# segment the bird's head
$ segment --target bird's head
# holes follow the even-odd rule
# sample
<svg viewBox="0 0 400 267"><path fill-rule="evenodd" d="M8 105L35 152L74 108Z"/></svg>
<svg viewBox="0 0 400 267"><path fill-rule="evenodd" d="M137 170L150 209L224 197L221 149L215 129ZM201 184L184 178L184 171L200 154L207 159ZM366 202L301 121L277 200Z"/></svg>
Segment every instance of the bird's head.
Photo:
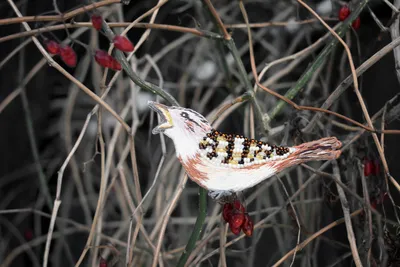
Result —
<svg viewBox="0 0 400 267"><path fill-rule="evenodd" d="M193 110L185 108L173 106L166 106L162 104L150 101L148 103L149 107L160 115L161 119L161 124L154 128L152 132L154 134L162 132L172 139L174 142L176 151L180 157L196 153L199 143L199 142L212 128L208 121L200 114Z"/></svg>

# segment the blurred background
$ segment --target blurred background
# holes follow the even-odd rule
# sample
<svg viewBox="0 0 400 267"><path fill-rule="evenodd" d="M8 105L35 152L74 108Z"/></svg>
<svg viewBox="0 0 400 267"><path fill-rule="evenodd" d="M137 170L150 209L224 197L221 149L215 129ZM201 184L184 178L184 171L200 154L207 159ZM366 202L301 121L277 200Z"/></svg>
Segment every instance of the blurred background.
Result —
<svg viewBox="0 0 400 267"><path fill-rule="evenodd" d="M311 13L296 1L242 1L249 19L252 36L251 44L239 1L211 1L233 40L229 44L221 38L214 38L208 33L221 34L205 1L187 0L153 1L131 1L126 5L111 1L96 9L89 7L92 2L72 1L2 0L0 8L0 266L41 266L45 260L49 266L74 266L77 262L83 266L185 266L177 264L188 241L199 212L198 186L189 180L185 183L184 171L176 158L172 140L150 133L158 120L146 105L148 100L171 104L134 82L125 70L129 68L139 78L161 88L173 96L181 106L192 108L211 119L217 117L217 128L223 132L240 134L279 145L290 146L328 136L337 136L345 147L338 161L312 163L292 168L239 195L255 225L252 237L234 235L221 218L221 205L208 198L206 219L198 243L186 262L186 266L278 266L381 266L400 266L400 249L398 212L400 167L398 163L399 137L395 134L377 134L387 165L386 170L371 134L346 120L313 111L297 110L256 86L251 64L253 58L259 83L282 95L290 93L290 98L299 105L326 108L367 125L360 102L355 93L348 58L343 47ZM396 60L393 50L400 42L396 11L400 1L367 0L343 1L305 1L333 28L338 29L349 48L356 68L360 67L359 90L376 129L400 129L398 104L400 53ZM95 14L106 20L115 34L121 34L125 27L157 5L161 5L125 34L135 46L122 72L106 71L92 58L96 49L109 50L110 40L91 26L90 19ZM50 65L29 36L17 36L26 31L21 24L8 20L17 17L12 4L25 16L56 15L78 10L77 15L64 21L32 19L29 24L41 44L47 39L70 44L77 56L77 65L71 69L57 55L53 57L65 73ZM67 78L66 71L99 97L106 91L104 101L130 126L131 134L104 108L95 107L97 103L74 82ZM48 253L44 252L53 212L56 216ZM171 25L198 30L200 35L166 28L161 25ZM355 16L342 22L338 18L345 6ZM255 96L250 100L236 98L252 91ZM236 46L236 58L226 44ZM148 22L162 26L145 29ZM360 19L358 26L351 22L356 16ZM239 67L242 62L246 72L244 76ZM126 22L122 27L111 23ZM300 244L302 249L290 254ZM254 57L249 52L250 45L254 50ZM246 78L252 87L246 87Z"/></svg>

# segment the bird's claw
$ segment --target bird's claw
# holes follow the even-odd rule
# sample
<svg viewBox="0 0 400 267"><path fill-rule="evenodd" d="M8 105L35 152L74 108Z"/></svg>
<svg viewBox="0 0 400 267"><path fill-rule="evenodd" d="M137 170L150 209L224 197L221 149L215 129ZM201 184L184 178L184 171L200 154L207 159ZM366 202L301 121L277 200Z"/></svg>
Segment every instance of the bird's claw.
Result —
<svg viewBox="0 0 400 267"><path fill-rule="evenodd" d="M230 203L237 198L235 192L230 191L226 190L218 190L214 191L210 190L208 193L209 196L214 200L221 204L228 203Z"/></svg>

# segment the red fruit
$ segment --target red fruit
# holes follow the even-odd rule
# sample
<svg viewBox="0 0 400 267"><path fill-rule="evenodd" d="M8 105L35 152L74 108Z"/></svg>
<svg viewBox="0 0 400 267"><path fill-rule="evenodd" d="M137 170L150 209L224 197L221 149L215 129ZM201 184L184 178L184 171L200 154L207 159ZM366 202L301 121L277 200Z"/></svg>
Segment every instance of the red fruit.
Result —
<svg viewBox="0 0 400 267"><path fill-rule="evenodd" d="M53 40L45 40L44 43L46 47L46 50L51 54L55 55L60 53L60 44Z"/></svg>
<svg viewBox="0 0 400 267"><path fill-rule="evenodd" d="M92 15L91 17L91 21L93 26L96 30L100 31L102 27L102 16L98 15Z"/></svg>
<svg viewBox="0 0 400 267"><path fill-rule="evenodd" d="M233 204L234 208L239 211L244 212L245 210L244 206L243 206L239 200L235 200Z"/></svg>
<svg viewBox="0 0 400 267"><path fill-rule="evenodd" d="M238 213L233 213L229 221L230 226L236 228L240 228L242 225L244 221L245 215L241 212Z"/></svg>
<svg viewBox="0 0 400 267"><path fill-rule="evenodd" d="M77 62L77 56L74 50L69 46L62 46L64 47L60 47L60 54L61 58L64 62L64 63L70 67L75 67Z"/></svg>
<svg viewBox="0 0 400 267"><path fill-rule="evenodd" d="M224 220L226 221L224 222L229 222L231 219L233 207L232 204L228 203L226 204L224 204L222 215Z"/></svg>
<svg viewBox="0 0 400 267"><path fill-rule="evenodd" d="M352 26L354 30L356 30L360 28L361 22L359 17L358 17L352 22Z"/></svg>
<svg viewBox="0 0 400 267"><path fill-rule="evenodd" d="M254 228L254 224L252 220L251 219L247 213L244 218L244 223L243 221L242 229L246 236L252 236L252 235Z"/></svg>
<svg viewBox="0 0 400 267"><path fill-rule="evenodd" d="M230 224L230 228L232 233L236 235L239 235L240 233L241 228L239 227L237 228L233 226Z"/></svg>
<svg viewBox="0 0 400 267"><path fill-rule="evenodd" d="M103 50L97 50L94 57L97 63L102 66L106 68L108 68L116 70L120 70L122 69L120 63L114 58L105 51Z"/></svg>
<svg viewBox="0 0 400 267"><path fill-rule="evenodd" d="M26 230L25 229L24 236L27 241L28 241L32 240L33 236L33 234L32 230L28 230L30 229Z"/></svg>
<svg viewBox="0 0 400 267"><path fill-rule="evenodd" d="M99 267L107 267L108 265L106 260L102 258L100 258L100 260Z"/></svg>
<svg viewBox="0 0 400 267"><path fill-rule="evenodd" d="M346 6L342 6L339 10L338 18L340 21L344 21L350 14L351 12L348 6L344 5Z"/></svg>
<svg viewBox="0 0 400 267"><path fill-rule="evenodd" d="M369 159L365 159L364 162L364 176L369 176L375 173L375 168L374 163L373 161Z"/></svg>
<svg viewBox="0 0 400 267"><path fill-rule="evenodd" d="M111 65L110 68L111 69L119 71L122 69L121 65L114 57Z"/></svg>
<svg viewBox="0 0 400 267"><path fill-rule="evenodd" d="M129 39L124 36L116 35L113 40L114 46L119 50L126 52L131 52L134 50L134 46L133 45L129 40Z"/></svg>

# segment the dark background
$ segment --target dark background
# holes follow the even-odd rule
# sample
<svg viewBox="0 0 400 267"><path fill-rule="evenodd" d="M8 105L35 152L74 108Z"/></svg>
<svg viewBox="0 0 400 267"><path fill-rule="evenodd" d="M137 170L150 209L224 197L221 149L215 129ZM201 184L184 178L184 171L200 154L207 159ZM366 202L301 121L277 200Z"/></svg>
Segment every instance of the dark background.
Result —
<svg viewBox="0 0 400 267"><path fill-rule="evenodd" d="M17 97L0 115L0 206L2 210L9 209L34 208L37 204L39 192L38 177L33 160L21 98ZM29 104L32 121L43 167L47 175L49 188L54 198L57 179L57 172L68 153L58 132L54 130L60 120L61 112L60 103L66 99L68 94L69 81L53 68L46 64L25 87ZM393 53L389 53L362 76L361 83L362 93L370 114L374 114L391 98L399 92L400 86L396 77ZM0 216L0 245L2 239L9 241L6 248L0 246L0 263L11 251L25 240L30 240L36 226L33 213L20 213ZM357 32L360 44L361 52L355 48L356 39L352 38L352 50L356 65L368 58L392 40L389 33L380 31L367 10L361 14L362 27ZM258 238L254 266L269 266L281 257L276 249L276 240L272 229L266 229ZM192 17L204 23L192 7L177 15L170 12L185 5L185 1L172 1L160 11L156 22L193 27ZM21 80L19 56L15 55L0 71L0 102L20 85ZM180 62L182 49L196 50L194 41L167 56L160 66L166 66L164 76L167 81L179 81L185 66ZM149 38L137 54L138 59L146 54L153 54L162 47L178 37L179 33L164 31L153 31ZM391 174L396 180L400 173L400 163L398 165L399 137L395 135L385 135L385 152ZM329 266L345 252L349 252L348 248L330 245L325 242L319 247L318 266ZM269 21L274 6L278 1L270 1L270 5L254 2L247 5L247 10L253 21ZM355 145L357 153L356 157L360 160L365 156L379 158L370 134L365 134ZM25 15L38 15L53 9L51 1L18 1L20 9L26 9ZM343 216L340 201L324 205L320 228ZM339 111L358 121L363 121L361 109L351 87L342 98L347 98L351 110L339 108ZM154 1L134 1L124 9L127 21L131 21L154 5ZM32 43L26 47L23 67L26 73L43 57ZM244 109L240 109L220 127L225 131L240 132L243 121ZM371 1L370 7L385 26L392 16L391 10L381 1ZM87 233L78 233L69 241L71 254L76 261L86 241ZM78 111L74 116L74 120L80 125L93 106L93 102L84 101L81 93L82 99L77 102ZM326 237L348 245L346 230L344 224L326 233ZM338 70L341 53L337 52L333 64L335 65L330 88L334 89L340 81L340 71L350 74L347 63L344 70ZM307 32L307 36L298 47L306 47L327 31L311 23L315 29ZM11 41L0 43L0 60L2 60L25 39L16 39ZM220 85L220 90L206 108L212 110L227 94L229 90ZM287 80L295 81L311 61L313 57L301 64L288 75ZM17 24L0 26L1 37L24 30ZM231 254L247 252L239 248L232 248L228 256L228 266L245 266ZM57 1L60 11L67 11L81 5L81 1ZM0 18L16 17L5 0L0 5ZM12 266L33 266L26 254L22 254L13 261ZM239 48L247 41L247 37L243 31L235 30L233 35ZM139 160L139 169L144 178L148 173L145 169L150 167L146 156ZM146 122L140 129L136 137L139 142L147 137L148 123ZM287 107L287 112L278 118L281 121L290 121L297 113ZM49 219L40 216L40 229L36 229L43 234L47 232ZM260 45L255 44L256 58L268 57L268 53ZM355 162L346 152L340 162L342 168ZM305 9L299 9L294 2L299 20L311 17ZM137 41L144 30L131 30L128 35L131 40ZM70 218L82 222L80 209L74 206ZM44 242L32 249L41 260L44 248ZM293 36L282 30L282 43L290 43ZM293 266L315 266L299 258ZM203 262L204 266L218 266L218 256L209 262ZM293 229L293 240L287 240L289 249L295 246L296 229ZM390 129L400 129L400 123L396 120L386 126ZM250 72L249 57L247 53L241 58ZM352 266L351 257L335 266ZM76 21L88 21L88 15L81 15L75 18ZM387 208L387 218L394 220L393 209ZM67 36L63 31L56 31L56 36L62 40ZM196 106L191 101L193 96L188 92L186 99L188 105ZM76 50L79 58L86 51L77 45ZM79 38L83 42L88 42L89 34L84 34ZM339 137L347 136L349 132L337 130ZM99 45L107 48L106 38L102 38ZM88 86L94 83L89 76L85 82ZM226 3L214 1L219 9ZM392 190L395 203L399 192ZM173 156L172 145L168 143L169 154ZM206 81L203 86L210 86L213 81ZM299 102L303 100L301 94L294 101ZM42 205L42 212L52 213ZM148 78L157 81L154 73ZM193 207L197 207L196 198L193 198ZM321 1L307 1L311 5ZM196 188L190 181L188 188ZM256 206L250 205L248 209L255 210ZM335 8L331 17L337 16ZM242 22L239 12L237 22ZM258 131L258 138L263 137L262 133ZM385 179L382 172L378 179ZM302 136L306 141L311 136ZM335 186L330 185L335 195ZM386 206L391 207L390 202L385 202ZM80 131L74 132L75 139ZM38 26L31 22L31 27ZM313 218L302 218L309 221ZM63 204L70 200L64 199ZM214 58L212 53L208 58ZM334 3L336 9L339 5ZM218 247L216 242L213 247Z"/></svg>

